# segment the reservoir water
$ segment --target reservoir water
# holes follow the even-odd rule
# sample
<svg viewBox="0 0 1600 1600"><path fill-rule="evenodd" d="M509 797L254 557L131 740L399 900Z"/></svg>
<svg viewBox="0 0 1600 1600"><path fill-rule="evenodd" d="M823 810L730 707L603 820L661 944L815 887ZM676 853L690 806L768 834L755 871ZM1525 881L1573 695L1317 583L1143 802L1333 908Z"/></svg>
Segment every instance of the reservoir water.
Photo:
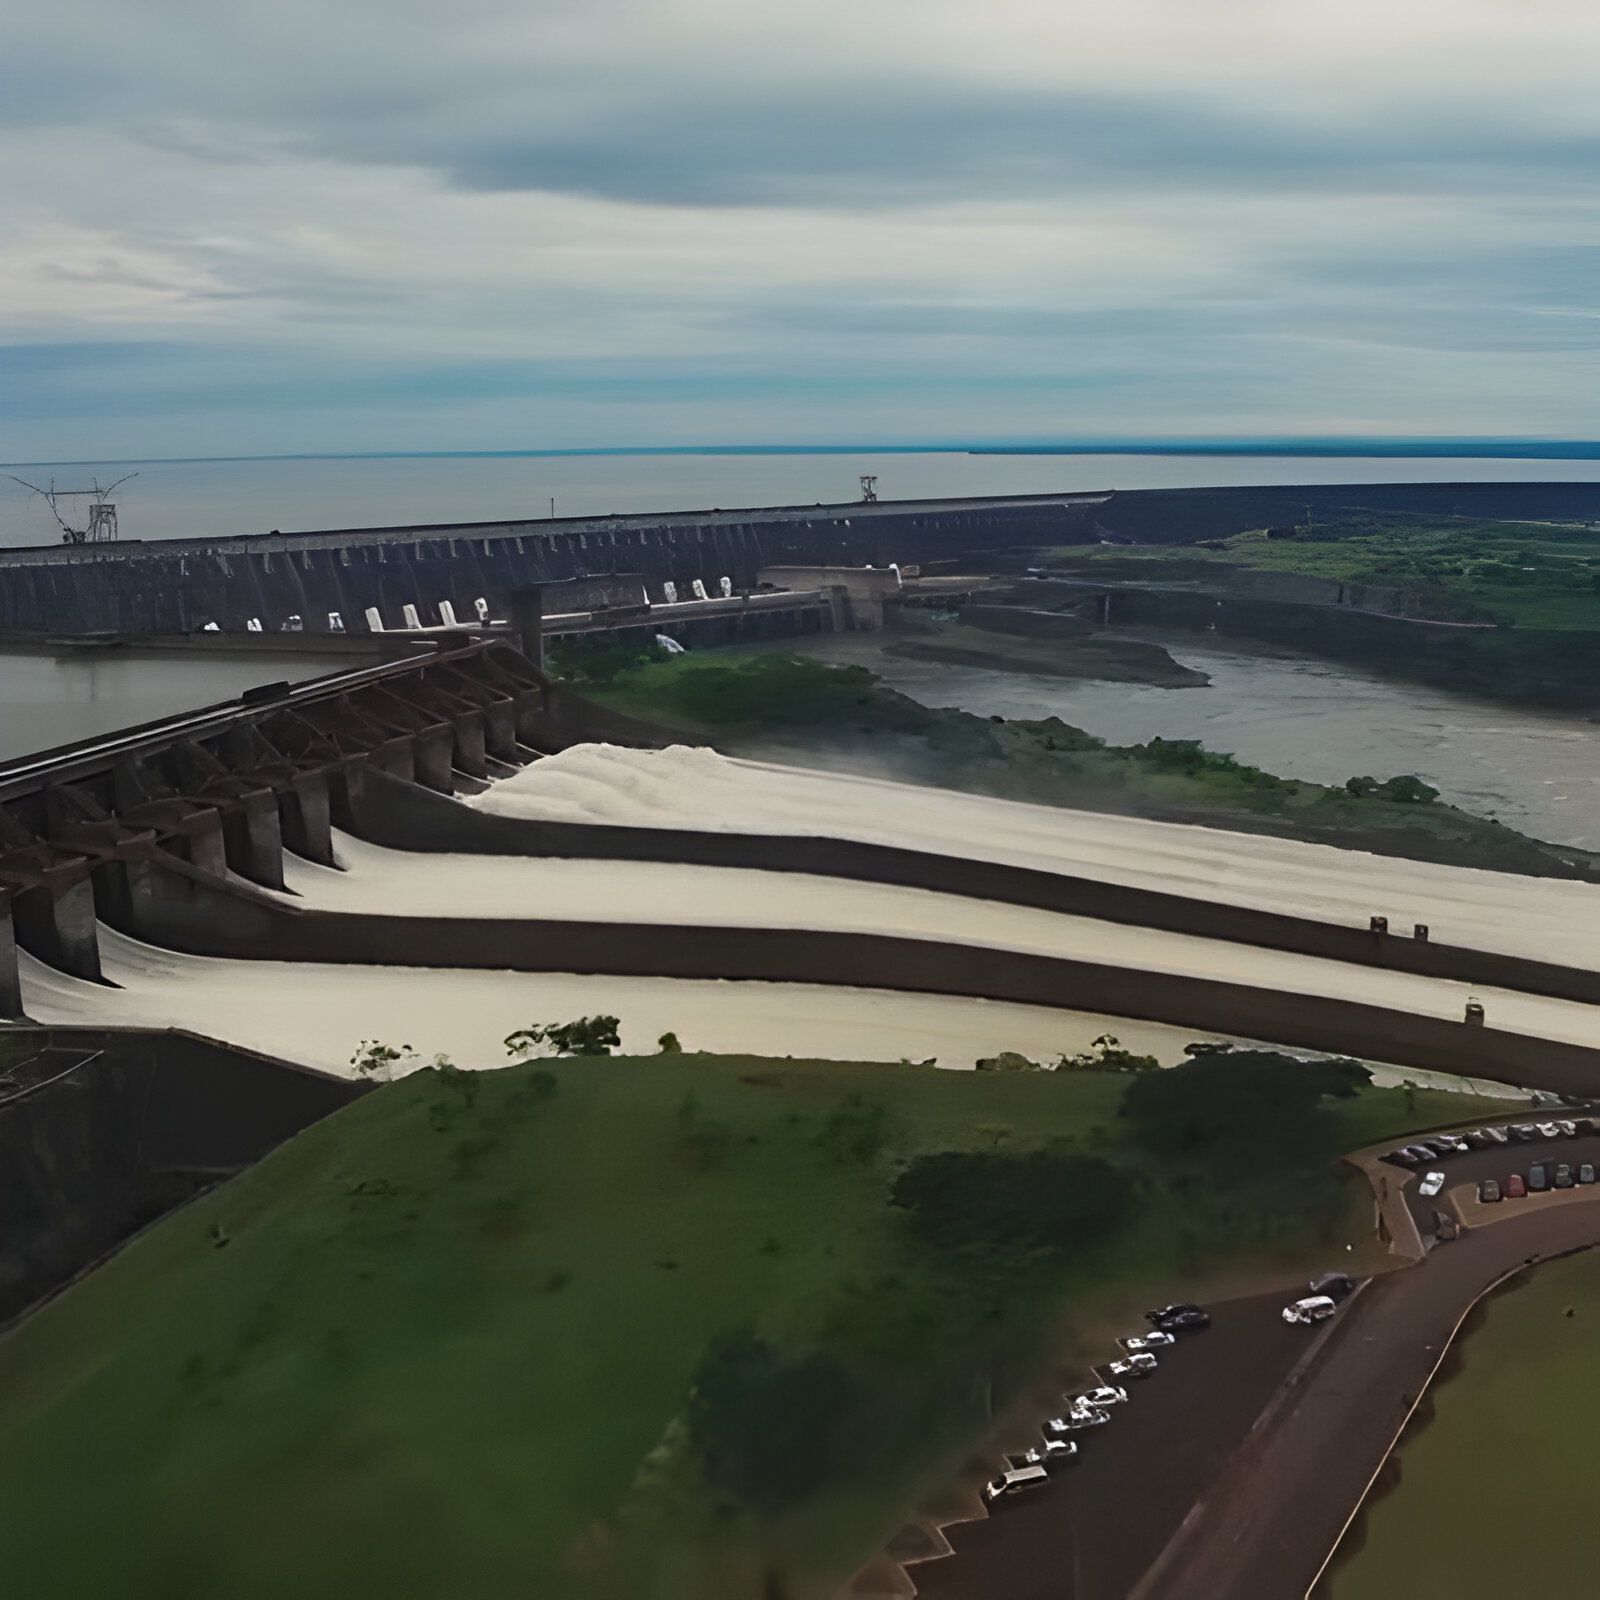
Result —
<svg viewBox="0 0 1600 1600"><path fill-rule="evenodd" d="M55 654L43 651L0 651L0 760L7 760L233 698L248 688L274 681L299 681L352 665L349 659L332 656L239 656L79 653Z"/></svg>
<svg viewBox="0 0 1600 1600"><path fill-rule="evenodd" d="M1440 789L1447 801L1552 842L1600 850L1600 724L1575 714L1501 705L1242 640L1177 631L1136 636L1163 644L1178 662L1208 674L1210 686L1174 689L1137 684L1056 678L906 659L883 653L880 640L858 634L807 641L807 649L831 659L861 661L894 687L927 705L1022 719L1054 716L1115 743L1139 743L1154 737L1189 738L1279 775L1336 785L1355 775L1416 774Z"/></svg>
<svg viewBox="0 0 1600 1600"><path fill-rule="evenodd" d="M932 452L732 453L451 457L407 456L31 464L13 469L34 483L109 483L131 471L139 475L118 490L122 538L157 539L548 515L575 516L855 500L859 473L877 474L883 499L1248 484L1474 481L1587 481L1600 479L1600 462L1502 459L1089 454L1029 456ZM0 474L0 546L56 543L60 535L44 503Z"/></svg>

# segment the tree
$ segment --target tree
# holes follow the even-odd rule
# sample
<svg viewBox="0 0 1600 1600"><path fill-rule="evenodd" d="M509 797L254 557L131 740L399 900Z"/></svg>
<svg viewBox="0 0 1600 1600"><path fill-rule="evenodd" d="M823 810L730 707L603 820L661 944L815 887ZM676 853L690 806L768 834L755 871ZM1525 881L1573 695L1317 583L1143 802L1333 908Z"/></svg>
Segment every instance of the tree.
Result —
<svg viewBox="0 0 1600 1600"><path fill-rule="evenodd" d="M719 1336L708 1345L694 1373L687 1409L688 1432L710 1482L760 1511L776 1512L804 1500L827 1482L840 1464L842 1428L855 1387L843 1366L823 1353L788 1356L747 1328Z"/></svg>
<svg viewBox="0 0 1600 1600"><path fill-rule="evenodd" d="M608 1015L595 1015L560 1024L551 1023L535 1025L508 1035L504 1041L506 1053L519 1061L545 1050L557 1055L594 1057L607 1055L620 1044L619 1018Z"/></svg>
<svg viewBox="0 0 1600 1600"><path fill-rule="evenodd" d="M1229 1179L1276 1164L1301 1162L1314 1152L1330 1149L1335 1126L1323 1103L1329 1098L1348 1098L1371 1078L1357 1062L1339 1059L1307 1063L1269 1051L1238 1051L1200 1056L1165 1071L1135 1076L1123 1098L1119 1112L1142 1144L1165 1157L1185 1161Z"/></svg>
<svg viewBox="0 0 1600 1600"><path fill-rule="evenodd" d="M675 1032L669 1031L662 1034L658 1040L658 1052L664 1055L682 1053L682 1046Z"/></svg>
<svg viewBox="0 0 1600 1600"><path fill-rule="evenodd" d="M1118 1228L1129 1209L1129 1198L1114 1166L1099 1159L1052 1151L1013 1154L992 1151L945 1151L918 1157L898 1175L891 1189L891 1203L909 1211L919 1232L941 1245L1010 1249L1066 1248L1100 1238Z"/></svg>

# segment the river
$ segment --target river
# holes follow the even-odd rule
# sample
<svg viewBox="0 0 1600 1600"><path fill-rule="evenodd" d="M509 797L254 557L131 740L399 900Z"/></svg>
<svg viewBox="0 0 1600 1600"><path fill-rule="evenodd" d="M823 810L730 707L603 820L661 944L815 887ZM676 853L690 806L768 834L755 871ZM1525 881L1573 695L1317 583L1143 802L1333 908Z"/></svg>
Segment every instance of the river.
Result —
<svg viewBox="0 0 1600 1600"><path fill-rule="evenodd" d="M1580 715L1506 706L1389 678L1352 666L1245 641L1176 631L1127 635L1163 644L1179 662L1209 675L1210 687L1172 689L1138 684L1056 678L906 659L882 653L880 638L839 634L807 642L807 650L830 659L862 661L891 685L925 704L1022 719L1054 716L1114 743L1139 743L1154 737L1193 738L1274 774L1338 785L1353 775L1415 774L1439 788L1446 800L1525 833L1558 843L1600 850L1600 725Z"/></svg>
<svg viewBox="0 0 1600 1600"><path fill-rule="evenodd" d="M0 760L7 760L233 698L249 688L275 681L299 681L353 665L349 658L334 656L155 654L55 653L40 651L0 651Z"/></svg>
<svg viewBox="0 0 1600 1600"><path fill-rule="evenodd" d="M34 483L74 488L138 473L117 491L121 538L204 537L311 529L542 516L577 516L855 500L861 474L876 474L883 499L1298 483L1485 481L1589 481L1600 477L1600 464L1592 460L1260 455L989 455L952 451L884 452L757 452L668 454L349 457L33 464L0 469L0 546L58 543L59 533L44 502L2 474L10 469Z"/></svg>

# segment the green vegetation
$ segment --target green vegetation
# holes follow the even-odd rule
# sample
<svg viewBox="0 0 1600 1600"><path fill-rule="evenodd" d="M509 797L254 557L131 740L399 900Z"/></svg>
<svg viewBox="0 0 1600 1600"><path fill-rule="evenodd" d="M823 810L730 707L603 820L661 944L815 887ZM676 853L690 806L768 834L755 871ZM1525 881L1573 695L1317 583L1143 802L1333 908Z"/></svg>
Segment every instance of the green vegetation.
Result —
<svg viewBox="0 0 1600 1600"><path fill-rule="evenodd" d="M1198 545L1121 547L1089 550L1071 546L1052 552L1052 565L1069 565L1109 578L1215 585L1243 572L1290 574L1402 591L1410 614L1447 621L1484 621L1531 629L1600 629L1600 530L1592 526L1535 524L1399 513L1354 513L1313 527L1257 530Z"/></svg>
<svg viewBox="0 0 1600 1600"><path fill-rule="evenodd" d="M726 753L835 765L1007 798L1283 835L1397 856L1543 875L1588 876L1594 869L1586 852L1545 845L1434 800L1428 787L1411 776L1332 787L1279 777L1188 740L1153 739L1144 744L1116 747L1054 718L1011 722L950 709L932 709L884 687L867 668L765 652L722 651L680 656L623 670L608 684L588 691L608 705L709 742Z"/></svg>
<svg viewBox="0 0 1600 1600"><path fill-rule="evenodd" d="M1424 1405L1434 1415L1401 1445L1399 1486L1375 1502L1353 1532L1347 1561L1336 1569L1328 1591L1335 1600L1415 1600L1424 1595L1520 1596L1531 1592L1530 1571L1537 1570L1539 1589L1586 1593L1592 1581L1592 1443L1600 1427L1600 1387L1594 1383L1595 1341L1600 1319L1600 1257L1593 1251L1538 1267L1519 1285L1491 1299L1450 1360L1455 1367Z"/></svg>
<svg viewBox="0 0 1600 1600"><path fill-rule="evenodd" d="M1321 1145L1280 1167L1281 1205L1219 1178L1201 1185L1149 1143L1153 1126L1118 1110L1146 1077L1106 1072L960 1074L919 1067L675 1055L561 1057L480 1073L428 1067L380 1088L146 1234L0 1341L0 1486L9 1591L39 1599L116 1595L121 1600L350 1600L350 1596L669 1600L825 1596L969 1455L992 1413L1036 1375L1071 1308L1197 1290L1196 1274L1268 1252L1301 1271L1315 1265L1329 1210L1297 1203L1332 1180ZM1466 1097L1357 1088L1352 1098L1316 1099L1332 1141L1352 1146L1476 1111Z"/></svg>

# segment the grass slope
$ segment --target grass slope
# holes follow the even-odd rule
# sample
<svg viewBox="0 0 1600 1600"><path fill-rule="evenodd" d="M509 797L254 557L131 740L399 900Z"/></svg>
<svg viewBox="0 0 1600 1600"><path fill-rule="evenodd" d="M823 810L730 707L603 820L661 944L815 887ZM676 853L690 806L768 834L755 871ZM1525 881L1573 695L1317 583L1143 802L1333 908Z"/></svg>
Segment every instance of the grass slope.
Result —
<svg viewBox="0 0 1600 1600"><path fill-rule="evenodd" d="M552 1062L448 1079L428 1069L371 1094L151 1231L0 1341L0 1481L7 1591L34 1600L281 1600L606 1597L666 1600L825 1595L886 1536L925 1491L945 1481L986 1427L986 1395L998 1405L1033 1374L1061 1309L1119 1282L1180 1290L1207 1266L1266 1249L1306 1253L1350 1196L1321 1161L1289 1178L1287 1207L1176 1184L1123 1144L1115 1110L1129 1079L1105 1074L952 1074L925 1068L681 1056ZM779 1515L759 1515L705 1488L683 1424L691 1377L712 1339L746 1327L786 1349L829 1351L863 1378L844 1478ZM1133 1222L1120 1239L1043 1272L1036 1258L941 1257L886 1204L887 1185L905 1159L934 1149L1033 1149L1062 1137L1123 1164ZM1345 1146L1474 1111L1463 1096L1370 1091L1332 1108Z"/></svg>

